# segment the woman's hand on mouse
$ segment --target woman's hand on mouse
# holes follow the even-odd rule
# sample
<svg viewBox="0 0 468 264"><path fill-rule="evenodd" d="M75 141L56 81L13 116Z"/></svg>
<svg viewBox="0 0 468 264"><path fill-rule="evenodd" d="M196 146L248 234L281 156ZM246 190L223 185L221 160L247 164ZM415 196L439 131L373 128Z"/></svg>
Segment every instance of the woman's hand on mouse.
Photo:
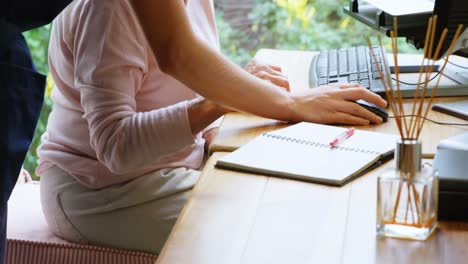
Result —
<svg viewBox="0 0 468 264"><path fill-rule="evenodd" d="M357 100L361 99L374 104L385 109L387 102L378 95L364 88L358 84L333 84L291 93L293 98L291 107L295 116L293 119L297 121L306 121L327 124L367 125L371 123L379 124L383 122L382 118L355 103Z"/></svg>

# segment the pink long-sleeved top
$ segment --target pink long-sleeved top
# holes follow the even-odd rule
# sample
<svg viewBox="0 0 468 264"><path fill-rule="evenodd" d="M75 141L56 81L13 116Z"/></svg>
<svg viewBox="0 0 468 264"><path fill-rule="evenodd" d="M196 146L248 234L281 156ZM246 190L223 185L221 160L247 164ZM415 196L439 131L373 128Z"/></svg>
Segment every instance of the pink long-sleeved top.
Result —
<svg viewBox="0 0 468 264"><path fill-rule="evenodd" d="M204 144L201 134L192 135L187 114L187 100L195 98L197 94L170 76L161 71L132 9L127 0L79 0L74 2L54 21L49 50L49 60L50 68L55 84L52 94L54 106L49 118L47 129L38 152L40 159L37 171L38 176L54 164L66 171L87 187L97 189L127 181L159 169L179 167L199 168L203 160ZM193 29L199 37L215 49L219 48L212 0L190 0L185 2Z"/></svg>

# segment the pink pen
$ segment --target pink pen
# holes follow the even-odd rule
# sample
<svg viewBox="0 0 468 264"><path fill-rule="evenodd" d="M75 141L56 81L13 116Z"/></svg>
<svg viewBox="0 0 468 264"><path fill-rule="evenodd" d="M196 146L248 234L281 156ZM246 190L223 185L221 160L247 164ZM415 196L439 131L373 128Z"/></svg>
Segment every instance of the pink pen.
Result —
<svg viewBox="0 0 468 264"><path fill-rule="evenodd" d="M330 146L333 147L335 147L345 140L353 135L355 131L354 127L348 129L339 135L334 139L330 142Z"/></svg>

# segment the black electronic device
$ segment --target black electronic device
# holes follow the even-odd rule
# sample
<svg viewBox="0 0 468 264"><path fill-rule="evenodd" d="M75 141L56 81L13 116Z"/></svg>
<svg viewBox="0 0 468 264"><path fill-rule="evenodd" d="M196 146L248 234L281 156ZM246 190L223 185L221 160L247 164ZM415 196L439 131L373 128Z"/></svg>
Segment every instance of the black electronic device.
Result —
<svg viewBox="0 0 468 264"><path fill-rule="evenodd" d="M454 0L434 0L434 7L432 12L419 12L402 16L398 15L393 15L377 8L377 7L365 3L361 5L360 3L366 1L350 0L350 6L343 9L345 13L371 27L383 33L388 37L393 29L393 18L396 17L399 19L398 28L398 37L405 37L409 43L419 49L424 46L427 23L430 16L438 15L436 36L441 36L442 30L446 27L449 31L444 46L442 49L441 56L445 54L459 24L468 26L468 1ZM457 54L466 57L468 56L468 35L459 39L458 47L453 51ZM435 44L439 40L436 37Z"/></svg>
<svg viewBox="0 0 468 264"><path fill-rule="evenodd" d="M468 221L468 176L467 172L468 168L468 133L464 133L441 141L438 146L433 165L438 172L439 176L439 219L443 220L464 221Z"/></svg>
<svg viewBox="0 0 468 264"><path fill-rule="evenodd" d="M398 17L398 37L404 37L408 42L418 49L424 48L425 35L428 20L432 15L437 15L437 29L435 43L437 43L444 27L448 29L448 34L441 52L440 56L445 58L449 46L453 38L459 24L465 25L463 31L453 51L453 53L462 57L454 56L450 57L451 63L448 63L443 74L447 82L439 84L436 96L468 96L468 31L466 28L468 25L468 1L456 0L429 0L435 4L431 13L426 10L412 14L395 15L380 9L364 1L354 0L350 0L350 5L344 8L344 12L357 20L382 33L388 37L393 29L393 18ZM412 98L416 89L417 85L408 85L403 83L400 85L402 98ZM413 69L416 74L422 61L418 61L414 61L414 65L405 65L406 69ZM427 94L431 94L433 86L429 85ZM377 1L367 0L369 2L375 2ZM391 1L386 5L392 5ZM393 69L392 64L389 69ZM440 64L444 60L440 60Z"/></svg>
<svg viewBox="0 0 468 264"><path fill-rule="evenodd" d="M453 102L446 102L434 104L432 107L432 110L454 116L464 120L468 120L468 101L455 101Z"/></svg>
<svg viewBox="0 0 468 264"><path fill-rule="evenodd" d="M373 113L382 118L383 122L387 122L388 118L388 112L384 109L366 101L362 100L357 100L356 103Z"/></svg>

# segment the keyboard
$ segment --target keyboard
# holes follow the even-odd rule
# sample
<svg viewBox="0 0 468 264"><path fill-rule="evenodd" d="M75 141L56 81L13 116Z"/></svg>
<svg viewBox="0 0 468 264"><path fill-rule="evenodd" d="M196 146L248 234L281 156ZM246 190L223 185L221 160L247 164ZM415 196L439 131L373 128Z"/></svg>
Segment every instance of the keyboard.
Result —
<svg viewBox="0 0 468 264"><path fill-rule="evenodd" d="M310 66L310 86L313 87L335 83L358 83L362 86L382 96L386 95L378 72L377 63L385 74L390 71L385 70L385 64L388 67L386 51L378 46L371 47L376 57L376 62L369 47L361 46L342 49L335 49L322 51L317 55L313 59Z"/></svg>

